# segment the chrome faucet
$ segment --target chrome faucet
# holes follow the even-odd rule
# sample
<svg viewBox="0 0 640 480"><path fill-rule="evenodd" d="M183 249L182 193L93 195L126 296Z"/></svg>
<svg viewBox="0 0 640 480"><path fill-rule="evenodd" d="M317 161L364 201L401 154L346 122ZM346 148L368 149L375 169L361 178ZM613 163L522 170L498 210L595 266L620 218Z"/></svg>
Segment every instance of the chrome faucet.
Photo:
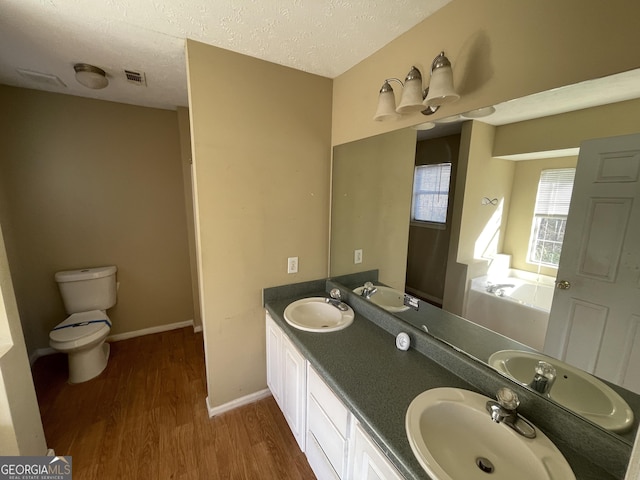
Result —
<svg viewBox="0 0 640 480"><path fill-rule="evenodd" d="M330 291L330 298L325 298L325 302L330 304L337 308L338 310L343 311L348 311L348 306L341 301L341 291L337 288L335 288Z"/></svg>
<svg viewBox="0 0 640 480"><path fill-rule="evenodd" d="M370 299L372 295L376 293L378 288L374 287L374 286L372 282L366 282L363 287L363 289L361 293L361 296L367 299Z"/></svg>
<svg viewBox="0 0 640 480"><path fill-rule="evenodd" d="M544 395L548 396L552 386L555 381L557 374L556 370L552 364L540 360L534 369L534 376L531 382L527 386Z"/></svg>
<svg viewBox="0 0 640 480"><path fill-rule="evenodd" d="M508 388L500 388L496 394L497 401L490 400L486 404L486 409L490 414L493 421L497 423L503 423L511 428L521 435L527 438L536 438L535 428L526 420L519 415L516 410L520 403L517 394Z"/></svg>
<svg viewBox="0 0 640 480"><path fill-rule="evenodd" d="M495 294L498 296L502 296L504 295L504 291L502 291L506 288L513 288L516 286L513 284L495 284L487 283L486 290L489 293Z"/></svg>

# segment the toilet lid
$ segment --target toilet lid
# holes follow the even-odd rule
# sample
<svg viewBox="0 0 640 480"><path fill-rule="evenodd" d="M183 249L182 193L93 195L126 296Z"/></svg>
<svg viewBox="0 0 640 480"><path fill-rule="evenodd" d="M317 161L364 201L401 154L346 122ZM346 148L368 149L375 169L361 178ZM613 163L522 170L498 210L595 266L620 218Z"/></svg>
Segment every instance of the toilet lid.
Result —
<svg viewBox="0 0 640 480"><path fill-rule="evenodd" d="M98 310L76 313L71 315L52 330L49 335L50 339L56 342L68 342L80 339L97 333L102 330L110 328L111 323L105 312Z"/></svg>

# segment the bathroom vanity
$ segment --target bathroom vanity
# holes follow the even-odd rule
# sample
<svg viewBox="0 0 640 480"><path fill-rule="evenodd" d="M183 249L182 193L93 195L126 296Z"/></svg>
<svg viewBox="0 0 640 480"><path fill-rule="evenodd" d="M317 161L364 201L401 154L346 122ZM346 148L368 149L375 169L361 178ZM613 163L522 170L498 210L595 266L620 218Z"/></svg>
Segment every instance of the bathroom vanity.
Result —
<svg viewBox="0 0 640 480"><path fill-rule="evenodd" d="M630 452L629 446L533 393L441 341L401 320L353 293L351 289L329 279L263 290L266 315L268 384L296 439L319 478L354 479L384 478L430 479L413 454L405 429L405 415L413 399L424 391L440 387L453 387L473 391L494 399L498 389L505 386L517 392L521 401L518 411L551 439L569 462L577 480L610 480L623 479ZM298 299L326 295L333 288L339 288L343 299L355 312L353 323L342 330L325 333L308 332L291 327L284 318L285 307ZM405 351L396 348L396 334L406 332L411 340L411 348Z"/></svg>

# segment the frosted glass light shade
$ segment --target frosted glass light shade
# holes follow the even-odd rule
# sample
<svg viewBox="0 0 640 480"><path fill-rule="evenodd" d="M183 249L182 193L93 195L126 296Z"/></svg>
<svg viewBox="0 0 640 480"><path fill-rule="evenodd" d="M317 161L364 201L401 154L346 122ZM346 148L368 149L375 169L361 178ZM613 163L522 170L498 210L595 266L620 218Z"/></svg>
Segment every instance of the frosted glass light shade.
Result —
<svg viewBox="0 0 640 480"><path fill-rule="evenodd" d="M396 110L398 113L402 114L420 111L424 109L423 102L423 96L422 77L420 72L416 67L412 67L405 80L404 86L400 103Z"/></svg>
<svg viewBox="0 0 640 480"><path fill-rule="evenodd" d="M455 92L453 84L453 78L451 66L441 66L433 70L431 77L428 94L423 104L428 107L436 107L459 100L460 96Z"/></svg>
<svg viewBox="0 0 640 480"><path fill-rule="evenodd" d="M436 123L432 122L425 122L411 127L415 130L421 131L428 130L432 129L436 127Z"/></svg>
<svg viewBox="0 0 640 480"><path fill-rule="evenodd" d="M392 88L386 80L380 91L377 109L373 119L376 121L383 121L395 119L399 116L396 111L395 96Z"/></svg>
<svg viewBox="0 0 640 480"><path fill-rule="evenodd" d="M497 110L492 106L486 106L488 107L477 108L479 109L472 110L461 115L464 116L462 117L473 119L486 117L492 114Z"/></svg>
<svg viewBox="0 0 640 480"><path fill-rule="evenodd" d="M74 67L76 80L85 87L92 89L101 89L106 87L109 82L104 71L97 67L87 64L76 64Z"/></svg>

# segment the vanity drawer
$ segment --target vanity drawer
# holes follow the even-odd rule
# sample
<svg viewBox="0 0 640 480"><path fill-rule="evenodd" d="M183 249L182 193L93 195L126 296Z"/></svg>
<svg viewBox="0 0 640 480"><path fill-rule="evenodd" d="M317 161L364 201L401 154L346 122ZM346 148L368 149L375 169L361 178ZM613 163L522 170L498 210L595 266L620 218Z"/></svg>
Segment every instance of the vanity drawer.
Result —
<svg viewBox="0 0 640 480"><path fill-rule="evenodd" d="M339 477L312 433L309 431L307 432L306 451L307 460L318 480L340 480L340 477Z"/></svg>
<svg viewBox="0 0 640 480"><path fill-rule="evenodd" d="M324 382L313 368L309 365L308 374L308 390L310 395L314 397L317 403L324 411L326 415L331 421L343 438L347 438L348 434L348 426L349 412L340 400Z"/></svg>
<svg viewBox="0 0 640 480"><path fill-rule="evenodd" d="M336 428L323 409L318 404L312 395L308 397L308 418L307 422L309 434L313 436L334 470L342 477L345 467L346 440Z"/></svg>

